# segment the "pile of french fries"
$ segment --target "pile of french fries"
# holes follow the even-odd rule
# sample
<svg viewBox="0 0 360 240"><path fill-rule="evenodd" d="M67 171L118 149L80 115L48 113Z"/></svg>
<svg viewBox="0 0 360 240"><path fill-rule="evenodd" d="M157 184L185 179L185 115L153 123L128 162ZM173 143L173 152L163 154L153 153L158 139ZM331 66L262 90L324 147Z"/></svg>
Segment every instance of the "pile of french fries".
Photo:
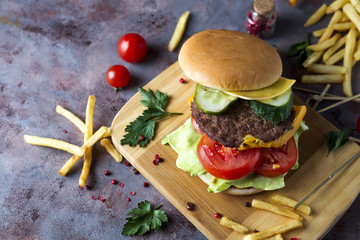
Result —
<svg viewBox="0 0 360 240"><path fill-rule="evenodd" d="M356 62L360 60L360 0L336 0L328 6L324 4L305 22L304 27L312 26L328 14L333 14L326 28L314 31L313 36L319 38L317 43L309 46L309 50L313 51L311 55L306 60L303 65L309 72L318 73L317 75L303 75L301 81L306 84L331 83L342 84L345 95L349 97L353 96L351 81L352 68Z"/></svg>
<svg viewBox="0 0 360 240"><path fill-rule="evenodd" d="M272 203L255 199L252 200L251 206L254 208L264 210L290 218L291 220L282 224L259 232L249 233L249 229L245 226L239 223L233 221L224 216L220 219L220 224L233 230L243 234L246 234L243 239L246 240L262 240L266 239L279 240L283 239L281 234L294 229L299 228L303 226L302 222L303 218L299 213L310 215L311 211L310 207L303 204L301 204L295 211L294 208L298 202L282 195L276 194L271 197Z"/></svg>
<svg viewBox="0 0 360 240"><path fill-rule="evenodd" d="M111 134L111 129L104 126L101 127L93 134L93 122L94 108L96 100L96 96L90 95L87 102L85 122L69 111L59 105L55 108L57 113L63 116L75 125L84 135L84 142L82 146L73 145L67 142L51 138L46 138L30 135L24 135L24 141L29 144L51 147L71 153L73 155L63 166L59 171L59 175L65 176L76 163L83 157L83 166L79 181L79 186L85 186L89 174L92 161L92 146L101 139L101 144L117 163L122 161L122 157L112 144L108 138Z"/></svg>

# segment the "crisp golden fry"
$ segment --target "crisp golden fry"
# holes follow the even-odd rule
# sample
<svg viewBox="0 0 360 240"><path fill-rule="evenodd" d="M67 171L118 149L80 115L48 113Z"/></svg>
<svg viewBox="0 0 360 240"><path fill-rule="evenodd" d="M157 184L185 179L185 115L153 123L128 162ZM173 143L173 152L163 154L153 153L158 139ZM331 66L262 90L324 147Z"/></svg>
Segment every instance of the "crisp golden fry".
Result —
<svg viewBox="0 0 360 240"><path fill-rule="evenodd" d="M180 17L178 21L175 29L171 39L168 45L169 52L170 51L174 51L180 42L183 35L185 31L186 26L190 13L189 11L185 11Z"/></svg>
<svg viewBox="0 0 360 240"><path fill-rule="evenodd" d="M111 132L112 132L111 128L108 128L108 129L107 133L103 136L104 138L111 137Z"/></svg>
<svg viewBox="0 0 360 240"><path fill-rule="evenodd" d="M340 50L327 59L324 63L327 65L333 65L344 58L345 53L345 49L344 48Z"/></svg>
<svg viewBox="0 0 360 240"><path fill-rule="evenodd" d="M86 141L92 136L93 132L93 120L94 110L96 99L96 97L92 95L89 95L86 110L85 125L84 142ZM79 180L79 186L85 186L90 170L92 159L92 147L89 147L86 151L84 155L83 167L82 170Z"/></svg>
<svg viewBox="0 0 360 240"><path fill-rule="evenodd" d="M275 236L268 238L265 239L267 240L283 240L282 236L280 235L282 234L276 234Z"/></svg>
<svg viewBox="0 0 360 240"><path fill-rule="evenodd" d="M308 49L312 51L323 51L334 45L341 37L341 35L339 32L332 37L331 38L324 41L320 43L315 44L308 46Z"/></svg>
<svg viewBox="0 0 360 240"><path fill-rule="evenodd" d="M81 148L82 150L83 148L84 152L90 147L92 147L98 140L102 138L107 131L107 127L103 126L98 130L86 141L84 143ZM67 161L64 165L59 171L59 174L63 176L65 176L68 172L74 165L84 154L84 153L78 156L74 156Z"/></svg>
<svg viewBox="0 0 360 240"><path fill-rule="evenodd" d="M345 68L342 66L333 65L317 64L311 64L306 70L310 72L318 73L329 74L344 74L345 72Z"/></svg>
<svg viewBox="0 0 360 240"><path fill-rule="evenodd" d="M245 226L231 220L226 217L222 217L220 221L220 224L224 226L232 229L237 232L244 233L245 233L249 232L248 228Z"/></svg>
<svg viewBox="0 0 360 240"><path fill-rule="evenodd" d="M323 55L323 62L324 62L330 58L336 51L345 45L346 40L346 36L343 37L339 40L332 46L328 49L326 51Z"/></svg>
<svg viewBox="0 0 360 240"><path fill-rule="evenodd" d="M294 211L290 209L282 207L283 206L274 205L274 204L263 201L257 199L253 199L251 206L255 208L264 210L268 211L292 218L302 220L302 217Z"/></svg>
<svg viewBox="0 0 360 240"><path fill-rule="evenodd" d="M344 14L343 15L339 22L344 23L344 22L348 22L351 20L346 16L348 15Z"/></svg>
<svg viewBox="0 0 360 240"><path fill-rule="evenodd" d="M289 4L294 7L295 7L297 2L299 1L297 0L289 0Z"/></svg>
<svg viewBox="0 0 360 240"><path fill-rule="evenodd" d="M305 68L313 64L318 61L321 57L323 53L323 51L318 51L320 52L314 52L310 54L303 64L303 65Z"/></svg>
<svg viewBox="0 0 360 240"><path fill-rule="evenodd" d="M109 139L105 138L103 138L100 142L100 143L106 150L114 159L117 162L121 162L122 160L122 156L120 154L115 148L112 144Z"/></svg>
<svg viewBox="0 0 360 240"><path fill-rule="evenodd" d="M78 146L71 144L67 142L55 139L49 138L45 138L37 136L28 135L24 135L24 141L29 144L43 146L50 147L61 150L71 153L75 155L83 155L85 150Z"/></svg>
<svg viewBox="0 0 360 240"><path fill-rule="evenodd" d="M272 201L278 204L289 207L294 208L298 202L290 198L277 194L276 194L271 197L271 199ZM300 212L305 214L306 215L310 215L311 211L311 209L309 206L302 204L296 209L296 210Z"/></svg>
<svg viewBox="0 0 360 240"><path fill-rule="evenodd" d="M317 84L328 83L339 84L343 82L344 80L344 75L340 74L326 74L322 75L302 75L301 80L302 83L307 84Z"/></svg>
<svg viewBox="0 0 360 240"><path fill-rule="evenodd" d="M356 41L356 32L355 28L352 28L346 37L345 51L344 62L344 66L346 70L346 71L343 84L343 90L346 96L350 97L354 95L352 93L351 80L352 72L353 60L354 52Z"/></svg>
<svg viewBox="0 0 360 240"><path fill-rule="evenodd" d="M328 6L326 10L326 14L329 14L334 12L340 9L346 4L350 1L348 0L335 0L333 3Z"/></svg>
<svg viewBox="0 0 360 240"><path fill-rule="evenodd" d="M326 28L321 28L323 29L316 30L312 32L313 36L316 37L321 37L324 32L325 32Z"/></svg>
<svg viewBox="0 0 360 240"><path fill-rule="evenodd" d="M359 14L360 12L360 1L358 0L350 0L351 3L354 7Z"/></svg>
<svg viewBox="0 0 360 240"><path fill-rule="evenodd" d="M355 61L359 61L360 59L360 40L359 38L356 44L356 47L354 55L354 59Z"/></svg>
<svg viewBox="0 0 360 240"><path fill-rule="evenodd" d="M310 17L306 22L305 21L304 27L307 27L313 25L318 22L321 18L325 16L327 7L326 4L324 4L311 16Z"/></svg>
<svg viewBox="0 0 360 240"><path fill-rule="evenodd" d="M343 8L344 13L348 16L350 20L354 23L359 31L360 31L360 16L353 6L349 3L347 3Z"/></svg>
<svg viewBox="0 0 360 240"><path fill-rule="evenodd" d="M246 240L260 240L268 238L276 235L277 234L285 233L286 232L303 226L302 222L300 220L296 219L292 220L291 220L285 223L266 230L255 233L250 234L245 236L243 239Z"/></svg>
<svg viewBox="0 0 360 240"><path fill-rule="evenodd" d="M75 115L71 112L62 107L63 106L57 105L56 108L56 112L66 118L76 126L83 134L85 130L85 123L81 120Z"/></svg>
<svg viewBox="0 0 360 240"><path fill-rule="evenodd" d="M354 26L356 26L351 22L346 22L342 23L338 23L333 25L333 29L337 31L346 31L350 29Z"/></svg>
<svg viewBox="0 0 360 240"><path fill-rule="evenodd" d="M332 34L334 30L332 27L334 24L338 23L342 16L343 15L341 11L339 10L337 10L332 17L325 31L321 37L318 42L320 43L328 39L329 39Z"/></svg>

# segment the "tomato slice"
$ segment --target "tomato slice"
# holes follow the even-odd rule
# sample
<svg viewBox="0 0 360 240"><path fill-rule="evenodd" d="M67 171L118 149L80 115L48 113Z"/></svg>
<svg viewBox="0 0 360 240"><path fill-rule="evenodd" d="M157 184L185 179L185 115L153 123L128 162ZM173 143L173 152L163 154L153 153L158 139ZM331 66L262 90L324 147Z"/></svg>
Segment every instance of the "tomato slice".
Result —
<svg viewBox="0 0 360 240"><path fill-rule="evenodd" d="M195 130L199 133L203 135L205 134L200 128L199 126L194 119L192 115L191 116L191 122Z"/></svg>
<svg viewBox="0 0 360 240"><path fill-rule="evenodd" d="M254 171L261 162L263 149L259 148L243 150L239 150L232 148L225 147L216 141L212 140L205 133L200 140L197 147L197 155L200 162L206 171L212 175L218 178L230 180L238 179L247 175Z"/></svg>
<svg viewBox="0 0 360 240"><path fill-rule="evenodd" d="M296 162L297 158L297 149L295 141L293 137L285 144L279 148L270 148L264 149L263 157L260 165L256 168L255 173L262 176L269 177L275 177L283 174L289 171L293 167Z"/></svg>

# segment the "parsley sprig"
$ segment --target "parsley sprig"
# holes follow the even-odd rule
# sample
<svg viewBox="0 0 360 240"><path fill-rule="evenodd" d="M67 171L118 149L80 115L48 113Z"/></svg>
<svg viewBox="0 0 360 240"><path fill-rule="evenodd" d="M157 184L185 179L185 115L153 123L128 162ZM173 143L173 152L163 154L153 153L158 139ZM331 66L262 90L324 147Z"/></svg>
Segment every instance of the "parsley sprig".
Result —
<svg viewBox="0 0 360 240"><path fill-rule="evenodd" d="M303 67L302 65L311 53L311 52L308 48L308 47L310 44L310 35L308 32L307 36L306 41L299 42L295 43L290 47L288 52L288 56L293 56L297 55L298 56L296 62L296 64L297 68L301 68Z"/></svg>
<svg viewBox="0 0 360 240"><path fill-rule="evenodd" d="M154 92L150 89L147 91L140 87L138 89L140 93L143 100L140 101L144 107L148 107L143 112L141 116L137 117L133 122L126 126L125 131L126 133L120 143L123 145L129 144L132 147L138 144L142 147L145 147L148 142L153 139L154 135L155 123L160 120L169 116L174 115L180 115L183 113L171 113L164 110L168 97L168 95L157 90ZM141 135L143 136L143 140L139 141Z"/></svg>
<svg viewBox="0 0 360 240"><path fill-rule="evenodd" d="M127 221L124 226L121 234L126 236L135 235L142 235L147 232L151 230L157 231L161 226L163 222L167 222L168 220L163 209L159 209L163 206L161 205L152 210L151 205L149 201L145 200L145 201L138 203L138 208L134 208L126 215L129 216L133 215L134 216L126 218Z"/></svg>

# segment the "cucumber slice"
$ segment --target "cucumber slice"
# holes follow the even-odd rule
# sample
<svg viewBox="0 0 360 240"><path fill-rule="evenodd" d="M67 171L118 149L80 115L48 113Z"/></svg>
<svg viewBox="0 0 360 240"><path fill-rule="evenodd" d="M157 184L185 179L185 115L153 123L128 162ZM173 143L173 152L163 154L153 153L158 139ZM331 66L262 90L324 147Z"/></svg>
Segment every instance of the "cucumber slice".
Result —
<svg viewBox="0 0 360 240"><path fill-rule="evenodd" d="M278 123L283 121L287 119L290 114L293 107L293 96L291 91L289 91L279 96L272 99L264 100L260 101L252 100L249 101L250 109L258 115L274 123Z"/></svg>
<svg viewBox="0 0 360 240"><path fill-rule="evenodd" d="M198 107L204 112L208 114L218 114L226 110L229 105L233 102L237 100L238 98L234 96L232 96L219 90L214 89L198 84L196 85L195 96L195 101Z"/></svg>

